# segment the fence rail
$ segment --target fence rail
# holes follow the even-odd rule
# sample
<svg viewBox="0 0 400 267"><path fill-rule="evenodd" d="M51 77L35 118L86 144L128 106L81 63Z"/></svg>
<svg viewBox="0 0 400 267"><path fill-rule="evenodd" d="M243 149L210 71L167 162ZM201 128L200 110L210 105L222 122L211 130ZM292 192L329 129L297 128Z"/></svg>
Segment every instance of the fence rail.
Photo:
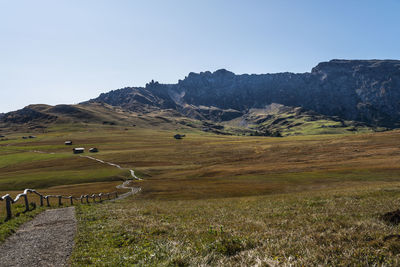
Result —
<svg viewBox="0 0 400 267"><path fill-rule="evenodd" d="M30 211L29 203L28 194L36 194L40 199L40 206L44 206L44 201L46 201L46 206L50 207L50 198L54 198L58 199L58 205L63 206L62 199L68 199L70 204L70 205L74 205L74 201L80 201L81 204L90 203L89 199L93 199L92 203L96 202L96 198L98 198L100 202L104 200L109 200L113 198L118 198L118 192L94 194L81 195L79 198L71 196L55 195L44 195L33 189L25 189L22 193L18 194L14 200L9 194L3 195L5 196L0 197L0 201L4 201L6 205L6 220L10 220L12 217L12 212L11 205L16 203L21 199L23 199L25 207L24 213Z"/></svg>

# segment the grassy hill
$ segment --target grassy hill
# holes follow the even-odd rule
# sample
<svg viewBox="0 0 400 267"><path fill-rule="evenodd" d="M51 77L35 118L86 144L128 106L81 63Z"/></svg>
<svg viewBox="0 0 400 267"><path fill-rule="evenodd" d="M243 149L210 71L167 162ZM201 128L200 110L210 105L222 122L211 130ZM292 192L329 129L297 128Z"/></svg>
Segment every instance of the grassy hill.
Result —
<svg viewBox="0 0 400 267"><path fill-rule="evenodd" d="M322 115L299 107L291 107L278 104L271 104L262 109L251 109L242 116L234 115L235 119L220 121L205 119L203 115L207 113L207 117L218 118L229 112L202 106L202 114L189 117L172 109L147 109L143 108L139 111L133 111L119 107L97 102L87 102L79 105L59 105L55 106L43 105L31 105L19 110L5 114L0 119L0 134L8 131L29 132L33 133L37 132L42 133L58 127L58 130L63 127L67 130L85 128L97 125L146 128L144 129L179 130L191 130L224 135L231 135L270 136L277 137L295 135L345 134L352 133L364 133L388 130L381 127L372 127L363 123L352 121L346 121L336 117ZM199 112L193 107L187 107L186 113Z"/></svg>
<svg viewBox="0 0 400 267"><path fill-rule="evenodd" d="M322 115L312 111L306 110L300 107L291 107L278 104L271 104L262 109L251 109L243 116L224 123L226 125L254 130L256 135L277 136L302 135L340 134L353 133L364 133L378 131L384 131L386 128L380 127L377 128L366 125L368 124L352 121L347 121L337 117Z"/></svg>
<svg viewBox="0 0 400 267"><path fill-rule="evenodd" d="M69 131L73 129L78 130L90 127L113 126L128 127L129 129L133 127L149 129L172 130L203 130L211 133L224 134L240 134L244 133L249 134L254 131L233 127L226 129L221 124L210 121L202 121L184 116L176 111L171 109L152 109L136 111L132 111L102 103L90 102L76 105L59 105L55 106L43 105L31 105L19 110L4 114L0 119L0 134L4 134L10 132L41 133L52 131L66 130Z"/></svg>

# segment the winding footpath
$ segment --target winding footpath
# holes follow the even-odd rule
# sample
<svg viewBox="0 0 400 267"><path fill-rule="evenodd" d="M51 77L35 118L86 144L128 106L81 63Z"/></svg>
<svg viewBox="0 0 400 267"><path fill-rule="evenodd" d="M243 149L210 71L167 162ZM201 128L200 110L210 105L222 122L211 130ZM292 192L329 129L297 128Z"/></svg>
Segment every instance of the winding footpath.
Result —
<svg viewBox="0 0 400 267"><path fill-rule="evenodd" d="M32 220L24 224L11 236L0 245L0 266L67 266L69 258L72 252L74 244L74 239L77 228L77 224L75 216L75 207L71 207L46 210L38 215ZM140 187L134 187L130 185L134 179L142 180L136 176L133 170L129 169L132 178L117 186L117 189L124 189L131 190L126 193L122 194L117 198L109 201L119 200L142 191ZM120 169L125 169L118 165L88 156L80 156L116 167ZM37 153L47 153L40 151L33 151Z"/></svg>
<svg viewBox="0 0 400 267"><path fill-rule="evenodd" d="M116 186L117 189L122 189L131 190L127 192L118 196L119 197L110 201L120 200L129 196L137 193L141 191L141 187L133 187L128 185L132 182L132 179L141 180L143 180L142 179L136 176L134 170L125 168L123 168L119 165L114 163L108 162L89 156L84 156L80 155L80 157L85 158L86 158L105 164L124 170L129 170L131 175L131 179L126 180L125 182L120 185Z"/></svg>
<svg viewBox="0 0 400 267"><path fill-rule="evenodd" d="M125 168L123 168L119 165L114 163L104 161L100 159L95 158L90 156L84 156L80 155L80 157L85 158L87 158L98 162L112 166L113 166L122 170L129 170L131 175L133 179L139 180L143 180L142 179L136 176L134 170Z"/></svg>

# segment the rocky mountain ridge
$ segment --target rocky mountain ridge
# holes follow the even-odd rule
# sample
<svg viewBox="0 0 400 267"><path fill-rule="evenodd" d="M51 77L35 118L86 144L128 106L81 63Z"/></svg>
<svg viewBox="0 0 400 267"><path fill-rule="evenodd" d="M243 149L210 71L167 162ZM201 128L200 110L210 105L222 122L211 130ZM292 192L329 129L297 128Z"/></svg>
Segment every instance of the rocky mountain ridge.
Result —
<svg viewBox="0 0 400 267"><path fill-rule="evenodd" d="M162 84L152 81L144 87L129 87L103 94L88 102L102 102L131 110L144 112L159 109L173 109L190 118L224 121L245 115L251 108L262 108L273 103L277 103L288 106L301 107L328 116L337 116L346 120L360 121L375 126L381 126L393 128L399 127L400 121L400 61L394 60L333 60L328 62L323 62L314 67L310 73L245 74L238 75L223 69L212 72L191 73L176 84Z"/></svg>
<svg viewBox="0 0 400 267"><path fill-rule="evenodd" d="M237 75L224 69L211 72L190 73L176 84L162 84L152 81L144 87L129 87L111 91L78 105L31 105L20 110L0 115L0 124L6 125L19 124L28 124L33 127L54 123L96 123L116 125L134 125L138 123L150 127L169 124L168 128L178 128L183 125L222 134L237 133L248 133L264 135L286 135L355 132L361 132L400 127L400 61L392 60L333 60L320 63L308 73L245 74ZM234 126L236 130L231 131L226 129Z"/></svg>

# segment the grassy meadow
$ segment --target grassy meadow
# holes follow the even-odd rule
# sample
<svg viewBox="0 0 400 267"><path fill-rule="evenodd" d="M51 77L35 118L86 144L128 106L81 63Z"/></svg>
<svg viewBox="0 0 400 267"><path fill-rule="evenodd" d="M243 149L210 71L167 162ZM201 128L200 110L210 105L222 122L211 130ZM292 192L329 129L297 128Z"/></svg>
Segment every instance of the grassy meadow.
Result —
<svg viewBox="0 0 400 267"><path fill-rule="evenodd" d="M34 188L44 192L71 195L115 191L115 186L129 176L129 168L144 180L134 182L143 189L138 195L116 202L78 206L77 213L79 224L75 250L71 261L71 265L163 265L167 266L210 265L379 265L398 265L400 249L399 226L387 224L378 218L381 214L399 208L400 184L400 131L358 134L295 136L281 138L246 136L227 136L210 134L187 128L156 130L145 128L96 125L77 126L57 125L33 139L20 139L25 133L11 133L6 135L8 140L0 141L0 193L17 194L25 188ZM71 147L98 147L101 152L89 155L122 166L123 170L72 154ZM176 132L186 134L184 139L176 140L172 137ZM74 146L64 146L64 140L73 140ZM0 216L5 209L0 201Z"/></svg>
<svg viewBox="0 0 400 267"><path fill-rule="evenodd" d="M166 200L144 199L139 196L131 198L119 203L107 203L94 206L80 206L77 212L79 227L74 253L71 260L73 266L95 265L100 266L126 266L130 265L165 266L270 266L280 265L309 266L317 265L340 266L400 265L400 246L399 227L387 224L379 219L380 214L385 211L396 209L399 205L400 183L389 183L378 185L366 185L344 189L320 190L287 194L278 194L216 199Z"/></svg>

